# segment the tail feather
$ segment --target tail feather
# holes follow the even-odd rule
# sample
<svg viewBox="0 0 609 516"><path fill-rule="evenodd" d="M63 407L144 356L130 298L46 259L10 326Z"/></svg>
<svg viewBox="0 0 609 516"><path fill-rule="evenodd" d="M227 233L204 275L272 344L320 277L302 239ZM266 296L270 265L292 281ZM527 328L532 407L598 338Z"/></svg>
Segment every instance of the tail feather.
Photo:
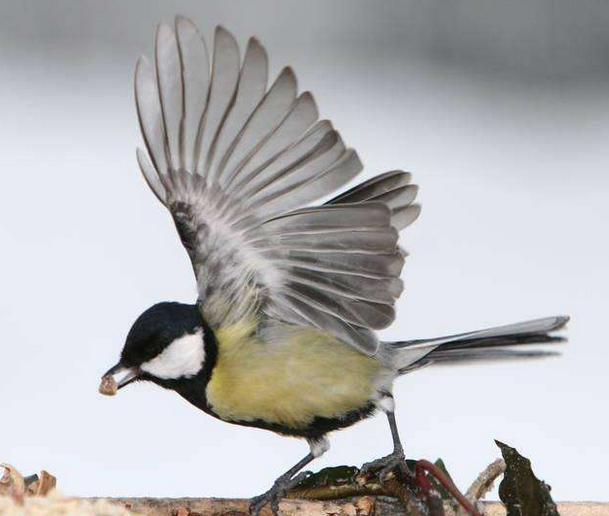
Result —
<svg viewBox="0 0 609 516"><path fill-rule="evenodd" d="M558 355L556 351L518 349L523 345L549 344L563 342L567 338L552 333L564 328L569 320L569 316L555 316L481 330L432 339L424 339L390 343L389 345L393 352L394 362L400 373L406 373L430 365L447 365L486 361L539 358Z"/></svg>

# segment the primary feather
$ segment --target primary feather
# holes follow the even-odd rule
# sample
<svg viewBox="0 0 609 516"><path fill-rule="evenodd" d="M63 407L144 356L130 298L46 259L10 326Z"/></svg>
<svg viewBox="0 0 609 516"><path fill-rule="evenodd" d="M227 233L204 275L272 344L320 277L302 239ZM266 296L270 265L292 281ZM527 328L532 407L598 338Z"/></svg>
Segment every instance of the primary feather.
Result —
<svg viewBox="0 0 609 516"><path fill-rule="evenodd" d="M211 63L206 45L195 26L186 18L178 17L173 28L165 23L158 26L153 67L142 57L137 64L135 78L136 107L148 153L138 148L137 159L146 180L157 197L171 212L181 239L191 259L196 278L203 315L213 327L227 326L253 314L263 323L269 319L322 330L368 354L375 354L379 344L373 331L390 325L395 316L393 305L403 290L400 276L404 255L397 247L397 232L418 217L419 207L412 204L417 192L408 174L397 170L377 177L333 199L324 206L306 207L312 202L348 184L363 168L355 151L346 147L328 120L320 120L316 104L309 91L299 95L296 78L291 68L285 68L267 90L268 62L266 51L255 38L249 40L243 61L234 37L222 27L216 28Z"/></svg>
<svg viewBox="0 0 609 516"><path fill-rule="evenodd" d="M418 186L410 183L412 174L399 170L395 170L378 175L367 181L358 185L330 200L327 204L366 202L376 201L386 204L391 210L391 225L399 230L403 229L415 220L420 213L420 205L412 204L418 192Z"/></svg>

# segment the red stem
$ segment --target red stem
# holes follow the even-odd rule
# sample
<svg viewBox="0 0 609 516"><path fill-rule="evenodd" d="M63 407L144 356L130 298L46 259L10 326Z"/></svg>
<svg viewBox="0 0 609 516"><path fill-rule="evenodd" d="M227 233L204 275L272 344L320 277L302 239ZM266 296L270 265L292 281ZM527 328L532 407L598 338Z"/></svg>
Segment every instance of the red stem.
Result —
<svg viewBox="0 0 609 516"><path fill-rule="evenodd" d="M473 504L459 491L450 478L445 475L439 468L432 463L426 460L418 460L415 465L415 475L419 483L424 490L428 491L432 486L430 482L426 477L424 472L431 474L457 501L471 516L481 516Z"/></svg>

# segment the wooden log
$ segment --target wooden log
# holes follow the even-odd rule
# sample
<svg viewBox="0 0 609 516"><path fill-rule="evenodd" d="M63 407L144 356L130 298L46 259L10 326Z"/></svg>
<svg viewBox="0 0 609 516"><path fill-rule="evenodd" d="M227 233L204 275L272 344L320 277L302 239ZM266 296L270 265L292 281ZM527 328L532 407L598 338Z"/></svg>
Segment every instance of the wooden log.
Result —
<svg viewBox="0 0 609 516"><path fill-rule="evenodd" d="M138 513L148 516L226 516L248 516L249 499L195 498L110 498L109 501L120 504ZM403 506L395 500L385 497L374 497L367 496L345 500L325 501L299 500L284 500L280 505L281 515L287 516L404 516ZM561 516L609 516L609 504L593 502L565 502L557 504ZM482 502L486 516L505 516L506 510L500 502ZM454 512L449 503L445 505L446 516L453 516ZM271 512L266 506L260 516L272 516Z"/></svg>

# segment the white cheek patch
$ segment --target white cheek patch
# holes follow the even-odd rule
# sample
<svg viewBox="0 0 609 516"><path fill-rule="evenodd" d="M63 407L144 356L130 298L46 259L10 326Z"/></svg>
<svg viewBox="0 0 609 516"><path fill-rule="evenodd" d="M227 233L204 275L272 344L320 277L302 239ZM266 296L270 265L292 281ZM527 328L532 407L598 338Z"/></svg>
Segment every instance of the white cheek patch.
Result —
<svg viewBox="0 0 609 516"><path fill-rule="evenodd" d="M141 370L154 376L161 379L167 379L190 378L196 375L202 368L205 357L205 354L202 329L195 332L197 333L185 335L175 340L158 355L149 361L144 363L140 366Z"/></svg>

